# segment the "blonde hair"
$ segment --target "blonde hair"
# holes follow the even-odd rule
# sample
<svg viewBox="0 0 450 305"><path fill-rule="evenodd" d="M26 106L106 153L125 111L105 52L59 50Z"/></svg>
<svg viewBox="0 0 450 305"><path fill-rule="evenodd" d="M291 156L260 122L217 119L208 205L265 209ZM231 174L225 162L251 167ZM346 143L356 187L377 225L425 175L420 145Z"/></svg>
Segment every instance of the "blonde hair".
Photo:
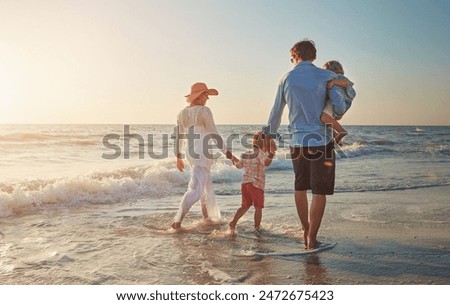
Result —
<svg viewBox="0 0 450 305"><path fill-rule="evenodd" d="M344 75L344 71L343 67L339 62L335 60L330 60L332 61L329 61L324 64L324 68L328 70L330 70L338 74L340 74Z"/></svg>

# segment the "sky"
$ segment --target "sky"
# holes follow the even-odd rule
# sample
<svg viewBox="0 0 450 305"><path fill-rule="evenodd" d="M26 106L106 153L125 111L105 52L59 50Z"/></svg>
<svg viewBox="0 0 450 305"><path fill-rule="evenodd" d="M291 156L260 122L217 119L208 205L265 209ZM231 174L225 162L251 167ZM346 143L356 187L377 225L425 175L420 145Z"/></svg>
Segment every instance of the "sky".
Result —
<svg viewBox="0 0 450 305"><path fill-rule="evenodd" d="M0 124L176 124L176 114L187 105L184 97L194 82L203 82L219 91L219 95L211 97L208 103L217 124L265 124L272 106L279 81L292 67L289 50L295 42L307 38L315 42L317 50L316 66L321 67L328 60L339 60L344 67L345 75L354 82L357 95L351 108L340 122L344 125L450 125L450 1L386 0L325 1L281 0L43 0L0 0ZM286 109L283 123L288 123Z"/></svg>

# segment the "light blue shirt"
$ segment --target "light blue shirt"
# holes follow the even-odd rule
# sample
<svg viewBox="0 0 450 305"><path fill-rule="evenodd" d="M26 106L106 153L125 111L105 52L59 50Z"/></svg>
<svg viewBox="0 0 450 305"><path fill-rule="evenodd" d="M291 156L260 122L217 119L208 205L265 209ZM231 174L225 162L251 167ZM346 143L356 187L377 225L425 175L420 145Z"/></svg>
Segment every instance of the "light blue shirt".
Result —
<svg viewBox="0 0 450 305"><path fill-rule="evenodd" d="M323 146L329 143L332 139L332 130L325 127L320 118L326 102L327 86L328 81L338 77L335 73L331 71L318 68L311 62L307 61L302 61L297 65L281 79L273 107L268 120L268 126L262 128L264 132L272 135L276 134L281 122L283 111L287 104L289 111L289 125L288 129L292 136L290 145L294 147L310 147ZM334 109L335 114L339 115L343 115L346 109L345 98L344 94L337 86L333 86L332 90L328 90L328 94Z"/></svg>

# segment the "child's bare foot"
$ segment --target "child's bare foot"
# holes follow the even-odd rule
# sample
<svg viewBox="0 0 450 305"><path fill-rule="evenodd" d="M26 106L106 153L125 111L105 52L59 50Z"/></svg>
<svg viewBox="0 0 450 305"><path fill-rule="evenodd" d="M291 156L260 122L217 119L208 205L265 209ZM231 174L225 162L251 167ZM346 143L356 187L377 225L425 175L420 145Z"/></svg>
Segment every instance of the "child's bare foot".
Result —
<svg viewBox="0 0 450 305"><path fill-rule="evenodd" d="M255 227L255 233L257 237L261 237L262 231L260 227Z"/></svg>
<svg viewBox="0 0 450 305"><path fill-rule="evenodd" d="M236 223L234 223L233 221L229 223L229 231L231 236L235 236L237 235L236 232Z"/></svg>
<svg viewBox="0 0 450 305"><path fill-rule="evenodd" d="M173 229L177 230L181 227L181 223L179 222L173 222L171 226Z"/></svg>
<svg viewBox="0 0 450 305"><path fill-rule="evenodd" d="M341 145L342 144L342 140L347 134L348 136L348 132L346 131L342 131L344 132L339 132L335 137L335 142L337 145Z"/></svg>

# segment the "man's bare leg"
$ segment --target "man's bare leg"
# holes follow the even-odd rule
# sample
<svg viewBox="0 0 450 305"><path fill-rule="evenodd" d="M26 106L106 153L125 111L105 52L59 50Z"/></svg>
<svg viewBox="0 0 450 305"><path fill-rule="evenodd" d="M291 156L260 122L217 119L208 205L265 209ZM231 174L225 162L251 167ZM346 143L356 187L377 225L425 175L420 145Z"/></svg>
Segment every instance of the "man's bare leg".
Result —
<svg viewBox="0 0 450 305"><path fill-rule="evenodd" d="M295 191L295 201L298 215L300 219L303 231L305 244L305 247L307 247L307 238L309 233L310 227L308 210L309 212L308 206L307 191Z"/></svg>
<svg viewBox="0 0 450 305"><path fill-rule="evenodd" d="M310 215L310 225L307 240L307 249L313 249L317 248L318 244L317 240L317 236L321 223L324 214L326 203L326 195L313 194L312 202L311 206Z"/></svg>

